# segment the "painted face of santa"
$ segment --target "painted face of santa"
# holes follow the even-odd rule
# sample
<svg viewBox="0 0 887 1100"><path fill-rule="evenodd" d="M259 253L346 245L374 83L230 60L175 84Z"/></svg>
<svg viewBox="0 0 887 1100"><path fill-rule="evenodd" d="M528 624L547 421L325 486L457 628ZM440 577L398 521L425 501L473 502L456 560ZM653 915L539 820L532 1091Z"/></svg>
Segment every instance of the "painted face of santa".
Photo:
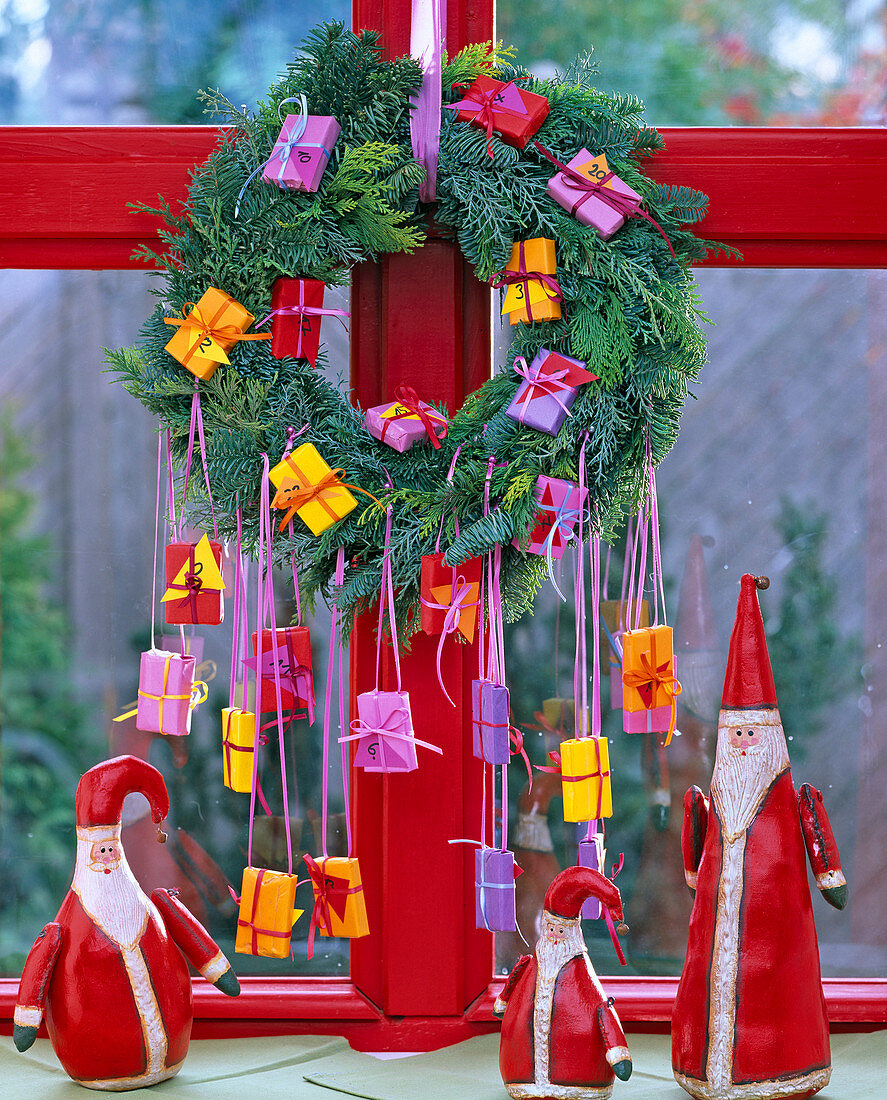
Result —
<svg viewBox="0 0 887 1100"><path fill-rule="evenodd" d="M116 942L123 945L135 943L143 928L149 903L138 885L127 862L120 839L120 825L101 827L77 827L77 858L72 886L88 915Z"/></svg>
<svg viewBox="0 0 887 1100"><path fill-rule="evenodd" d="M536 948L537 965L543 978L553 977L567 960L584 951L585 947L579 920L560 919L544 911L542 921L542 932Z"/></svg>
<svg viewBox="0 0 887 1100"><path fill-rule="evenodd" d="M764 710L723 709L720 714L716 759L711 790L728 833L735 833L747 827L761 799L774 780L789 764L787 749L778 709L771 708Z"/></svg>
<svg viewBox="0 0 887 1100"><path fill-rule="evenodd" d="M94 871L101 871L108 874L119 867L121 853L119 842L112 840L93 843L90 854L89 868Z"/></svg>

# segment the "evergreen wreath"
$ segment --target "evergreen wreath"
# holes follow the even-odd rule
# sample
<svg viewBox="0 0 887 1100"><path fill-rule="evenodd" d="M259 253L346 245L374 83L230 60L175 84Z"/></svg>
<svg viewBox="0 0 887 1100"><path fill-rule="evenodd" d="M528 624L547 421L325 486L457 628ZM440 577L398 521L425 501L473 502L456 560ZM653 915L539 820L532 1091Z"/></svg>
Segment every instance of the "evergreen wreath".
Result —
<svg viewBox="0 0 887 1100"><path fill-rule="evenodd" d="M594 86L596 69L587 55L554 79L537 79L513 63L513 50L477 43L444 60L443 103L461 98L451 87L485 74L506 81L520 77L522 88L547 97L551 111L535 138L565 163L582 146L605 155L612 170L635 190L669 237L675 256L654 225L632 218L607 242L545 195L553 168L530 142L522 152L493 135L489 157L486 133L442 111L436 222L451 232L482 282L506 268L514 241L542 236L555 239L564 320L517 325L506 368L480 387L454 416L440 450L417 446L402 455L371 437L345 393L300 359L274 359L266 341L237 343L230 360L200 385L210 483L221 536L234 538L237 503L243 508L244 550L253 552L258 540L262 451L275 463L285 448L288 426L309 425L299 442L312 441L329 465L394 509L391 557L401 637L418 629L420 557L434 551L440 525L450 565L502 545L502 603L510 622L529 610L546 573L545 559L512 548L512 537L524 538L538 509L533 489L540 474L576 481L583 438L594 527L609 539L643 496L647 437L657 465L675 441L682 405L706 357L699 304L689 265L711 247L681 227L704 217L708 198L689 188L659 186L642 173L637 160L664 147L659 132L643 123L643 103L631 95L607 95ZM202 93L208 111L228 123L217 149L194 171L184 215L176 215L162 198L158 209L139 206L165 220L163 256L144 246L135 254L161 270L160 300L134 347L107 352L113 374L170 429L176 459L186 451L194 378L163 349L172 331L163 323L212 286L222 288L258 318L270 311L272 283L282 275L346 285L352 266L381 255L420 248L426 233L417 191L425 170L413 160L409 129L410 103L423 78L418 62L408 57L383 62L376 32L353 33L337 22L316 28L255 112L237 108L218 92ZM360 494L358 509L315 538L301 522L274 540L274 560L284 564L295 553L305 594L331 599L337 549L344 544L349 565L336 597L345 622L374 601L380 586L385 509ZM268 157L279 131L281 101L305 94L311 114L334 115L343 129L316 194L288 192L257 180L247 187L236 218L234 205L249 174ZM518 355L530 361L541 346L584 360L601 380L583 388L556 438L522 427L504 414L520 380L510 368ZM196 477L188 492L204 519L209 506ZM492 456L491 514L484 516L484 488ZM461 448L451 483L446 476L457 448Z"/></svg>

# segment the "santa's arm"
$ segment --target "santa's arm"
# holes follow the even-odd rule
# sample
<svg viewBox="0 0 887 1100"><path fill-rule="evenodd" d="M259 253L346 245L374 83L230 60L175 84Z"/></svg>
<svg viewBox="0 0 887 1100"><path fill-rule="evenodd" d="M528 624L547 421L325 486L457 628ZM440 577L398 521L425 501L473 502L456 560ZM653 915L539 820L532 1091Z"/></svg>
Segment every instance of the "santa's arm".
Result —
<svg viewBox="0 0 887 1100"><path fill-rule="evenodd" d="M53 922L46 925L37 938L27 957L20 982L18 996L14 1014L14 1043L19 1051L26 1051L35 1041L43 1016L46 997L53 969L61 947L63 932L60 924Z"/></svg>
<svg viewBox="0 0 887 1100"><path fill-rule="evenodd" d="M686 792L684 800L684 813L681 836L681 843L684 866L685 879L691 892L695 895L698 869L701 858L708 825L709 803L698 786L693 786Z"/></svg>
<svg viewBox="0 0 887 1100"><path fill-rule="evenodd" d="M241 987L228 961L202 925L177 898L174 891L155 889L150 898L157 908L170 936L194 968L207 980L228 996L238 996Z"/></svg>
<svg viewBox="0 0 887 1100"><path fill-rule="evenodd" d="M519 958L508 978L504 987L494 1003L493 1010L494 1015L500 1018L504 1015L508 1001L520 976L527 965L534 956L528 955L524 955Z"/></svg>
<svg viewBox="0 0 887 1100"><path fill-rule="evenodd" d="M803 784L798 793L799 814L809 859L817 885L826 901L839 910L846 906L848 890L840 863L840 858L827 813L824 807L821 792L809 784Z"/></svg>
<svg viewBox="0 0 887 1100"><path fill-rule="evenodd" d="M624 1032L614 1007L614 998L610 997L604 1004L599 1005L597 1010L598 1024L605 1046L607 1063L611 1066L615 1074L622 1080L628 1080L632 1071L632 1062Z"/></svg>

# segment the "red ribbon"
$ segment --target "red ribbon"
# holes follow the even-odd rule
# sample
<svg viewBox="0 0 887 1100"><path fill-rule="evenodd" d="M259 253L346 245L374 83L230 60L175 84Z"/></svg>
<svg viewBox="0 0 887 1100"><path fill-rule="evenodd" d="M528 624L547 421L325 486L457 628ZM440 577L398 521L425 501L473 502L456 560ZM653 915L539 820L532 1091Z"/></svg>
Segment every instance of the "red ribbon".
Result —
<svg viewBox="0 0 887 1100"><path fill-rule="evenodd" d="M665 241L673 257L675 253L670 241L660 224L648 213L640 208L640 199L635 199L606 187L605 183L615 175L610 172L599 181L592 180L559 161L556 157L537 141L532 142L537 150L559 169L567 187L583 193L570 210L571 216L591 197L596 197L626 218L643 218L656 228Z"/></svg>
<svg viewBox="0 0 887 1100"><path fill-rule="evenodd" d="M487 138L486 151L490 158L494 159L491 143L495 120L494 116L496 108L495 103L497 98L501 97L506 88L526 78L521 76L507 82L500 82L502 86L492 88L485 92L472 85L457 83L453 84L452 89L465 92L464 99L480 105L480 110L475 113L471 121L479 127L485 129ZM450 104L449 109L461 109L459 104ZM498 110L510 110L499 106Z"/></svg>
<svg viewBox="0 0 887 1100"><path fill-rule="evenodd" d="M395 389L395 395L399 404L407 411L398 412L391 416L384 418L381 439L384 443L387 431L392 422L413 415L418 416L429 439L435 449L439 449L441 440L446 438L448 431L448 426L444 418L439 414L429 411L424 408L414 388L404 383L400 383ZM431 418L435 416L439 417L437 421Z"/></svg>
<svg viewBox="0 0 887 1100"><path fill-rule="evenodd" d="M490 282L493 289L500 289L511 284L522 284L523 290L524 302L529 322L534 320L529 291L529 280L539 281L549 289L552 293L548 295L548 300L558 302L563 300L559 283L550 274L527 270L525 255L525 241L519 241L519 260L517 272L506 268L499 278Z"/></svg>
<svg viewBox="0 0 887 1100"><path fill-rule="evenodd" d="M602 904L603 913L614 948L621 965L627 965L625 957L614 924L612 915L608 907ZM612 882L622 870L624 863L624 853L620 853L618 860L613 866L608 880Z"/></svg>
<svg viewBox="0 0 887 1100"><path fill-rule="evenodd" d="M536 765L536 769L544 772L561 775L562 782L580 782L597 778L601 781L598 788L598 795L596 812L592 816L592 820L600 818L601 814L604 788L604 779L610 777L610 771L601 771L600 745L597 737L582 739L594 741L597 760L597 771L589 774L572 776L563 774L561 754L555 750L550 751L548 756L554 766Z"/></svg>
<svg viewBox="0 0 887 1100"><path fill-rule="evenodd" d="M531 789L533 781L532 768L528 756L524 747L523 736L520 730L513 726L509 725L508 730L510 750L510 755L519 755L523 758L527 771L529 783L529 789Z"/></svg>
<svg viewBox="0 0 887 1100"><path fill-rule="evenodd" d="M329 936L332 935L331 924L331 909L344 923L348 895L361 892L363 888L362 884L350 887L347 879L326 874L324 868L329 857L324 857L319 865L310 854L306 853L303 858L307 866L314 890L315 898L309 928L307 959L313 958L315 934L318 928Z"/></svg>

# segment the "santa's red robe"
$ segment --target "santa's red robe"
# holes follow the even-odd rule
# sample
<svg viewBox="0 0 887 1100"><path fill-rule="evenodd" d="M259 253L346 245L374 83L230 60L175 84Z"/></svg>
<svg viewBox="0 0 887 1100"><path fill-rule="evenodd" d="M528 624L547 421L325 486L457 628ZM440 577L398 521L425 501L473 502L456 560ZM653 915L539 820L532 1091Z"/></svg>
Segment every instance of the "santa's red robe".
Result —
<svg viewBox="0 0 887 1100"><path fill-rule="evenodd" d="M188 1051L192 1020L191 982L186 957L212 982L229 968L215 943L195 918L166 890L155 890L148 905L143 928L134 945L124 948L107 936L87 913L75 891L69 891L54 922L46 926L29 955L21 979L16 1019L36 1025L43 1010L52 1046L67 1073L80 1083L114 1089L134 1088L168 1078L178 1070Z"/></svg>
<svg viewBox="0 0 887 1100"><path fill-rule="evenodd" d="M686 961L677 993L672 1020L673 1062L676 1078L695 1098L772 1095L756 1085L770 1082L782 1097L808 1097L827 1083L830 1072L828 1021L821 985L819 955L806 869L804 833L821 889L843 883L831 830L818 793L805 786L798 798L788 768L771 783L747 829L731 842L725 838L714 799L709 805L696 788L688 794L683 843L688 882L696 888Z"/></svg>
<svg viewBox="0 0 887 1100"><path fill-rule="evenodd" d="M625 1037L617 1015L583 951L566 961L556 975L552 990L537 984L537 965L535 957L527 956L518 965L501 997L506 1001L500 1043L500 1072L511 1097L541 1097L551 1095L546 1085L560 1086L559 1096L610 1097L615 1076L611 1065L628 1057ZM538 1028L540 1006L542 1019L548 1019L548 1028ZM546 1010L550 998L550 1018Z"/></svg>

